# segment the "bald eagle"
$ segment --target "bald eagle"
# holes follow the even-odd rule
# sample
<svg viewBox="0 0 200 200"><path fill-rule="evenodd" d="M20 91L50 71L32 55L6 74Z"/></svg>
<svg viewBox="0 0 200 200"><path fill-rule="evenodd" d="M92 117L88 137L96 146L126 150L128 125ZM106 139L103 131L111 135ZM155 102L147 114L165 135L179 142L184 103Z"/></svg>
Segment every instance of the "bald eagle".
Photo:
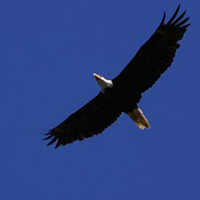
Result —
<svg viewBox="0 0 200 200"><path fill-rule="evenodd" d="M176 51L180 46L178 43L182 38L187 29L190 24L186 24L189 18L190 17L184 18L186 12L185 10L179 17L180 4L169 21L165 24L165 11L161 22L156 30L147 42L143 45L132 59L119 75L112 80L108 80L102 76L95 73L93 74L101 90L93 99L77 111L72 114L64 121L59 125L48 132L43 140L50 140L49 145L50 145L57 141L55 148L80 140L102 133L106 128L116 121L119 116L123 113L127 114L136 124L141 129L149 128L150 124L140 108L137 105L141 98L142 93L151 87L169 67L173 61Z"/></svg>

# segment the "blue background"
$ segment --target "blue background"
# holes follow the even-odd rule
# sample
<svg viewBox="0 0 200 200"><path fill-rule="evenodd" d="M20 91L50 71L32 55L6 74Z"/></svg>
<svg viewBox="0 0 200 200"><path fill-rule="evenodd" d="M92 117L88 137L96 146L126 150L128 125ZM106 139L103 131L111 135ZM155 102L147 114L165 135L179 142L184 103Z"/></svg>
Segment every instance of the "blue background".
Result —
<svg viewBox="0 0 200 200"><path fill-rule="evenodd" d="M199 1L173 0L164 1L156 0L98 0L1 0L0 5L0 134L0 199L5 200L16 199L25 200L46 199L50 200L61 199L77 200L81 199L94 200L110 199L119 200L123 199L150 200L168 200L187 199L200 200L199 188L200 184L200 139L199 122L200 82L199 77L200 71L199 60L200 38ZM188 9L187 16L191 17L191 25L183 40L172 67L167 71L152 89L145 93L139 105L151 123L151 129L143 131L139 130L136 126L125 114L101 135L54 150L54 146L46 147L46 142L42 141L43 135L47 130L57 125L71 113L78 109L97 94L99 89L92 75L94 71L111 79L121 71L134 55L142 44L147 40L157 27L165 9L168 18L172 15L179 3L182 4L181 11Z"/></svg>

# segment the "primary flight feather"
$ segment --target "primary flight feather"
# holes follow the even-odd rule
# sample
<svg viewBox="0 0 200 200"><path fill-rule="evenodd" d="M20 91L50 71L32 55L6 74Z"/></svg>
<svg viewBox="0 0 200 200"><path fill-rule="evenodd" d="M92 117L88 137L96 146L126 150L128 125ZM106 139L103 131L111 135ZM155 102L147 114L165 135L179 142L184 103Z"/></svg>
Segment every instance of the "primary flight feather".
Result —
<svg viewBox="0 0 200 200"><path fill-rule="evenodd" d="M48 146L56 142L56 148L73 142L77 140L82 140L85 138L91 137L100 133L114 122L115 122L122 112L125 113L142 129L150 127L149 123L142 111L138 108L137 104L140 100L141 94L151 87L167 69L173 61L176 51L179 47L178 41L182 39L185 32L190 24L186 24L189 18L190 17L184 18L186 11L179 16L180 4L169 21L165 24L165 12L160 24L154 33L146 43L142 46L134 57L117 77L111 80L108 80L101 76L95 73L93 74L101 90L97 96L77 111L69 116L68 118L59 125L51 130L46 135L45 141L50 139Z"/></svg>

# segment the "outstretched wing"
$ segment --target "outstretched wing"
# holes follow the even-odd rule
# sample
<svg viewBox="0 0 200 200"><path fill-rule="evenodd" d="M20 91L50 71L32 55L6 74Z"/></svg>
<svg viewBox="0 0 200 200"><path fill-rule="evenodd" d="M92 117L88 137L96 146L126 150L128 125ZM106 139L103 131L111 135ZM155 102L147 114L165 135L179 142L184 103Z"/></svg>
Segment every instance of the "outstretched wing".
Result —
<svg viewBox="0 0 200 200"><path fill-rule="evenodd" d="M57 141L56 148L61 145L65 145L66 144L71 143L77 140L82 140L85 138L91 137L94 135L100 134L101 132L109 126L120 116L121 112L117 108L112 106L107 100L101 92L99 94L84 106L76 112L70 115L66 120L46 134L47 136L44 140L51 139L51 141L47 144L50 145Z"/></svg>
<svg viewBox="0 0 200 200"><path fill-rule="evenodd" d="M142 93L152 86L167 69L171 64L175 55L176 51L179 47L178 41L182 39L185 32L187 28L190 24L184 24L188 21L189 17L184 19L183 19L186 12L185 10L179 17L178 14L180 8L180 4L177 9L169 21L165 25L165 13L159 26L155 32L150 38L139 50L135 56L119 75L114 79L113 78L114 85L119 86L122 84L126 86L132 93L130 94L132 99L137 103L141 97L141 93Z"/></svg>

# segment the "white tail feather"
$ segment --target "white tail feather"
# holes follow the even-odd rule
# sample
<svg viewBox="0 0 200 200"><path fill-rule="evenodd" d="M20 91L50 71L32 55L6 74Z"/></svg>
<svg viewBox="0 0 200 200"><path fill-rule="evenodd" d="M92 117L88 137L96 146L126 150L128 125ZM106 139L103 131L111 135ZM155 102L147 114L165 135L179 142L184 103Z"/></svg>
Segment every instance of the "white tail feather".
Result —
<svg viewBox="0 0 200 200"><path fill-rule="evenodd" d="M150 125L147 119L144 115L141 109L137 108L136 108L131 112L129 112L127 113L130 118L134 121L139 128L143 130L143 129L148 128L150 128Z"/></svg>

